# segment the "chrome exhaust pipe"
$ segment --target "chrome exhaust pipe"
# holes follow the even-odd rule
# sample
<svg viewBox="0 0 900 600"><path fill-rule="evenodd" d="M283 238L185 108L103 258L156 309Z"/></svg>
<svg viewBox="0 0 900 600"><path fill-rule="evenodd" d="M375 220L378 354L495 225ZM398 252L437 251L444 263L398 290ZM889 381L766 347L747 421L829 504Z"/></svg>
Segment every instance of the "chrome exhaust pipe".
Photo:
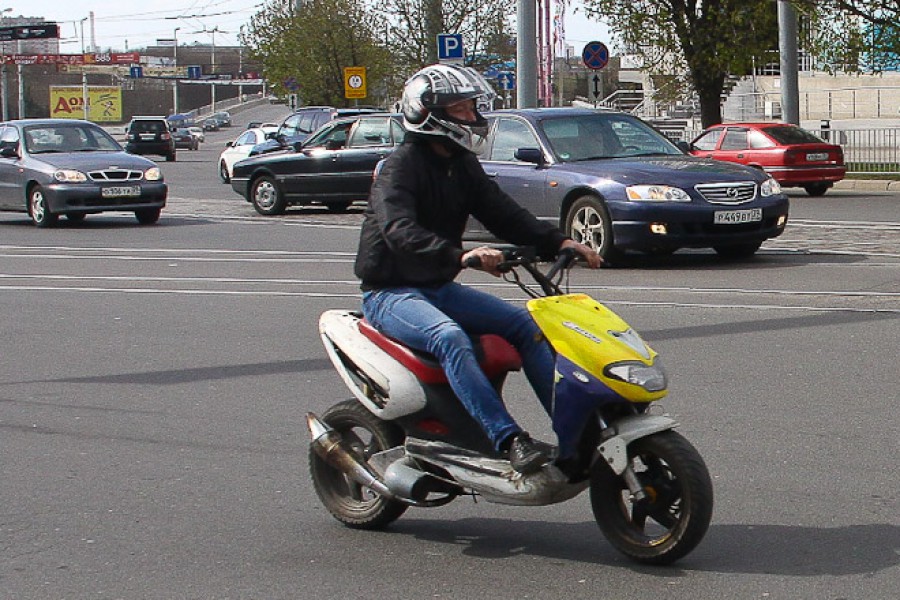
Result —
<svg viewBox="0 0 900 600"><path fill-rule="evenodd" d="M310 412L307 416L307 424L312 440L311 444L314 451L331 466L348 476L355 482L370 489L387 498L407 503L415 503L415 501L395 495L369 466L359 461L348 447L339 432L330 427Z"/></svg>

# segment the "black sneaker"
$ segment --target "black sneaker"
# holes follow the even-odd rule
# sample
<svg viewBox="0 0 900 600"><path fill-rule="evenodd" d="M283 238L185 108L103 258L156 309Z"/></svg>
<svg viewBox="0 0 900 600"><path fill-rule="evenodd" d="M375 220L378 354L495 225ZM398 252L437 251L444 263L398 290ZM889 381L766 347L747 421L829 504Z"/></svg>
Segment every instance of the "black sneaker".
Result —
<svg viewBox="0 0 900 600"><path fill-rule="evenodd" d="M527 432L521 432L515 436L510 446L509 453L509 458L512 468L516 471L523 474L530 474L539 471L545 463L549 460L549 456L533 441Z"/></svg>

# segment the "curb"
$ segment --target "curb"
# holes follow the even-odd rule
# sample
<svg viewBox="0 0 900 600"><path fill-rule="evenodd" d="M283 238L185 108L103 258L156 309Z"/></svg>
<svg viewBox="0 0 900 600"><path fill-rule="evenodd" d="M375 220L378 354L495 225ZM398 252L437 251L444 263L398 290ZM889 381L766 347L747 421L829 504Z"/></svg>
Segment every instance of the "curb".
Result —
<svg viewBox="0 0 900 600"><path fill-rule="evenodd" d="M900 192L900 181L888 180L849 179L845 179L835 183L834 189L874 191L885 191Z"/></svg>

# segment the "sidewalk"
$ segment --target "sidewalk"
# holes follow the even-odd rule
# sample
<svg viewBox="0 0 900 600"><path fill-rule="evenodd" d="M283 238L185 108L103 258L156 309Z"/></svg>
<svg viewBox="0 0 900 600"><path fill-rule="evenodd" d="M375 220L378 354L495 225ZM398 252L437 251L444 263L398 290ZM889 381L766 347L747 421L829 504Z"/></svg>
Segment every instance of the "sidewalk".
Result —
<svg viewBox="0 0 900 600"><path fill-rule="evenodd" d="M894 180L860 179L845 179L835 183L834 189L872 191L883 191L900 192L900 181Z"/></svg>

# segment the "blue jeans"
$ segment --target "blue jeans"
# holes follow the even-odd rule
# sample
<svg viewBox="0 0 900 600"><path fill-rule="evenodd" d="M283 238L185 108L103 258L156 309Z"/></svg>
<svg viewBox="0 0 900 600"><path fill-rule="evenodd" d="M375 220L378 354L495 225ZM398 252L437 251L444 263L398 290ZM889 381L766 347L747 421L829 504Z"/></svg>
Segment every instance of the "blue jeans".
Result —
<svg viewBox="0 0 900 600"><path fill-rule="evenodd" d="M506 409L500 397L479 366L468 335L496 334L504 338L516 348L522 358L525 375L548 414L552 403L554 368L553 355L541 332L527 310L481 291L451 282L434 288L396 287L365 292L363 296L363 312L367 320L381 332L415 349L428 352L436 356L447 375L450 385L467 410L480 423L496 449L508 436L522 431Z"/></svg>

